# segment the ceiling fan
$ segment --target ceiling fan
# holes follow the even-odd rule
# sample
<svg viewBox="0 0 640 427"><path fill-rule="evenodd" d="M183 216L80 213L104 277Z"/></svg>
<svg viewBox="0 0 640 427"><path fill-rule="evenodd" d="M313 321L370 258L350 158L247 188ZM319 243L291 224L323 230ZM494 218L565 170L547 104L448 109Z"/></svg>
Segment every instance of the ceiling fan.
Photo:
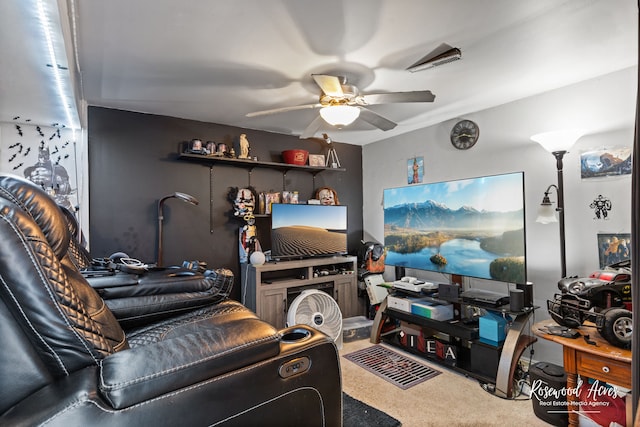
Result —
<svg viewBox="0 0 640 427"><path fill-rule="evenodd" d="M359 118L384 131L395 128L398 124L365 107L372 105L395 103L422 102L433 102L436 96L429 90L420 91L367 94L361 94L356 86L347 84L346 77L320 74L311 74L312 78L322 91L318 103L279 108L248 113L246 117L253 117L305 109L320 109L320 114L303 132L300 136L301 139L310 138L318 131L324 121L338 127L347 126Z"/></svg>

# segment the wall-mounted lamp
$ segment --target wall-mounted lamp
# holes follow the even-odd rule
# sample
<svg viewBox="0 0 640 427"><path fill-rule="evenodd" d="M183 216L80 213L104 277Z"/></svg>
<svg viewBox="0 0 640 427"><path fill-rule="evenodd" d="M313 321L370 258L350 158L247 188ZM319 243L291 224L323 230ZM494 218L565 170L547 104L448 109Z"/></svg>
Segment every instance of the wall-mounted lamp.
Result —
<svg viewBox="0 0 640 427"><path fill-rule="evenodd" d="M580 130L562 130L549 132L533 135L531 139L553 154L556 159L557 175L557 185L551 184L545 192L539 213L536 221L545 224L552 222L556 222L555 214L553 210L549 195L551 188L555 188L558 195L556 211L558 212L558 218L560 234L561 270L562 278L566 278L566 259L565 236L564 204L563 185L563 158L570 147L574 145L577 140L587 132Z"/></svg>
<svg viewBox="0 0 640 427"><path fill-rule="evenodd" d="M158 257L156 265L161 268L163 261L163 222L164 218L163 213L163 208L164 202L168 199L172 198L176 198L193 205L198 205L199 201L194 197L188 194L179 192L175 192L175 193L165 196L160 199L158 203L158 234L157 251Z"/></svg>
<svg viewBox="0 0 640 427"><path fill-rule="evenodd" d="M330 105L320 109L320 115L326 122L334 126L345 126L354 122L360 116L360 110L358 107L349 105Z"/></svg>

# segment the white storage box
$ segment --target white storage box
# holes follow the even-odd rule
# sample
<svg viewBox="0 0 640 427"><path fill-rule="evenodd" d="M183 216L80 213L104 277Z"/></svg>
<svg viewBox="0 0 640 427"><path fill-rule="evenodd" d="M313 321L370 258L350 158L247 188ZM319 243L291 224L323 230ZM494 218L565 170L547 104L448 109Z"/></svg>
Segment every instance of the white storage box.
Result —
<svg viewBox="0 0 640 427"><path fill-rule="evenodd" d="M435 320L443 321L452 320L454 316L453 305L449 304L443 304L435 302L423 301L412 302L411 313L420 316Z"/></svg>
<svg viewBox="0 0 640 427"><path fill-rule="evenodd" d="M388 308L390 308L409 313L411 313L411 306L413 302L421 301L421 298L417 297L399 296L395 296L389 295L387 298L387 304Z"/></svg>

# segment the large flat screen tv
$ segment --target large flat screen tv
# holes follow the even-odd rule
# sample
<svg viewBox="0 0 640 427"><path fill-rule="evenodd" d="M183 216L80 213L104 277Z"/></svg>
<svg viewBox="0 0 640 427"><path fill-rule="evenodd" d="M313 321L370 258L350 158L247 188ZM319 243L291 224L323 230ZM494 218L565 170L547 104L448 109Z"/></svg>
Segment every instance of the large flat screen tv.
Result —
<svg viewBox="0 0 640 427"><path fill-rule="evenodd" d="M518 172L506 174L384 189L384 242L387 252L385 263L390 265L514 283L526 283L524 185L524 173Z"/></svg>
<svg viewBox="0 0 640 427"><path fill-rule="evenodd" d="M271 208L271 257L278 260L287 259L295 259L322 256L341 255L347 253L347 205L273 204Z"/></svg>

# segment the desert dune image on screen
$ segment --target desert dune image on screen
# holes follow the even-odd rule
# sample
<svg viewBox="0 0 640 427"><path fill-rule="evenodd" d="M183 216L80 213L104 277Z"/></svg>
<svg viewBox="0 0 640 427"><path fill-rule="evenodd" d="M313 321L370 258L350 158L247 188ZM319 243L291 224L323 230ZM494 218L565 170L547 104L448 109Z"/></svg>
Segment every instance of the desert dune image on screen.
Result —
<svg viewBox="0 0 640 427"><path fill-rule="evenodd" d="M526 283L524 192L524 178L522 172L507 174L394 188L384 190L384 241L387 252L385 264L515 283Z"/></svg>
<svg viewBox="0 0 640 427"><path fill-rule="evenodd" d="M347 253L347 223L346 206L275 204L272 207L272 228L271 232L272 256L276 258L287 258L308 257L339 254Z"/></svg>

